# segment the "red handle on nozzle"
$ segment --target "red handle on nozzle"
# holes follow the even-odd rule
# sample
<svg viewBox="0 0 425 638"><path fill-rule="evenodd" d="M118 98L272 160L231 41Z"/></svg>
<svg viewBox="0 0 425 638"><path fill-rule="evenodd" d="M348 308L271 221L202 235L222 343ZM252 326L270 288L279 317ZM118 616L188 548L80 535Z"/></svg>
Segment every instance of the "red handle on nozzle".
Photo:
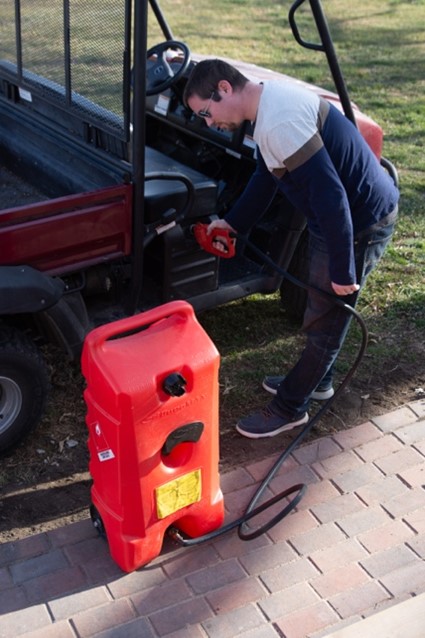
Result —
<svg viewBox="0 0 425 638"><path fill-rule="evenodd" d="M215 228L209 235L207 232L208 224L198 223L193 226L193 231L195 238L201 247L206 251L223 258L232 258L235 254L235 248L236 240L231 229ZM218 243L223 247L222 251L213 244Z"/></svg>

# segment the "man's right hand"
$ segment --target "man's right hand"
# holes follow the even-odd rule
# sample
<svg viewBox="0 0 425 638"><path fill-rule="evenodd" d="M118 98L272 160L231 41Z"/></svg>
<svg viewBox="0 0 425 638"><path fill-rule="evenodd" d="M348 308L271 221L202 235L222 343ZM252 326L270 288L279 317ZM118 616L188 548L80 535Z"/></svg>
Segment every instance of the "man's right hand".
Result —
<svg viewBox="0 0 425 638"><path fill-rule="evenodd" d="M211 235L216 230L220 230L220 229L236 233L236 231L223 219L219 219L211 222L208 226L207 231L207 235ZM213 241L214 248L220 252L224 253L228 253L231 247L224 245L224 239L221 235L218 241Z"/></svg>

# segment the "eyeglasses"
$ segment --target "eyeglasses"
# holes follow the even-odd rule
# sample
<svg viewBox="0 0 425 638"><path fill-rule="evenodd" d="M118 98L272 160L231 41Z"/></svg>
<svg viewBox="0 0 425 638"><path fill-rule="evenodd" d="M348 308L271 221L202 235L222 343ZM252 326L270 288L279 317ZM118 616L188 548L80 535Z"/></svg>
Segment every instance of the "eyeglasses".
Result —
<svg viewBox="0 0 425 638"><path fill-rule="evenodd" d="M215 89L211 94L211 95L207 104L206 107L198 111L197 115L203 118L211 118L212 116L209 110L211 103L215 93Z"/></svg>

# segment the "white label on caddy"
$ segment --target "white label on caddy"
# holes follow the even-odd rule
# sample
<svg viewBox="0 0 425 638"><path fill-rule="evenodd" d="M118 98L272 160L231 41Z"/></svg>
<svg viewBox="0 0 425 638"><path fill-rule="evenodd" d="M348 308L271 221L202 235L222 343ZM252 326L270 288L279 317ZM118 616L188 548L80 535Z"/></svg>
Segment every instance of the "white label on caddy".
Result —
<svg viewBox="0 0 425 638"><path fill-rule="evenodd" d="M98 457L101 463L102 462L115 458L115 456L112 450L110 449L99 452L98 453Z"/></svg>
<svg viewBox="0 0 425 638"><path fill-rule="evenodd" d="M115 458L113 451L107 446L109 445L104 436L100 426L99 422L93 423L94 429L97 439L95 437L94 441L97 451L98 458L100 462L107 461Z"/></svg>

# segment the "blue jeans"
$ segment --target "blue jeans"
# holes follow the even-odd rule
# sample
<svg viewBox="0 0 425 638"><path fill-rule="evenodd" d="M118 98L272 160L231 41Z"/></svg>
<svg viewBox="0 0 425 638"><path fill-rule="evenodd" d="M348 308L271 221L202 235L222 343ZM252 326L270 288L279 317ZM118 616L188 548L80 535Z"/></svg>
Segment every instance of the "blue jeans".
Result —
<svg viewBox="0 0 425 638"><path fill-rule="evenodd" d="M302 328L307 337L305 347L298 361L279 386L277 394L271 403L273 409L284 417L293 420L301 418L308 408L311 395L321 381L324 387L331 385L333 365L342 346L348 330L352 315L342 308L335 305L332 300L310 290ZM386 218L357 235L354 240L357 281L362 289L367 277L377 264L392 236L397 215L397 210L393 210ZM311 235L309 249L310 262L309 271L309 284L335 296L332 289L329 273L329 259L326 244L321 237ZM354 307L360 291L338 299Z"/></svg>

